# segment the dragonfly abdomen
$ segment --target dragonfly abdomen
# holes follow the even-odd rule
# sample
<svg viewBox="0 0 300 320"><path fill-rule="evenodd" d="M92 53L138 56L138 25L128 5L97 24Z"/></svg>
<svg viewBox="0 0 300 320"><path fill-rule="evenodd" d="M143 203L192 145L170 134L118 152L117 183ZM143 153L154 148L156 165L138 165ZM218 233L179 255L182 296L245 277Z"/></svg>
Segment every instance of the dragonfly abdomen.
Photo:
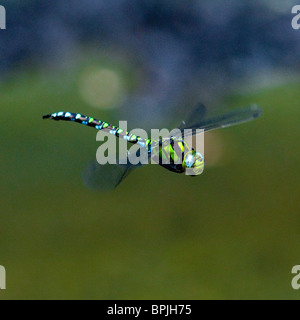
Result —
<svg viewBox="0 0 300 320"><path fill-rule="evenodd" d="M66 121L71 121L94 128L98 130L102 130L109 133L114 135L127 141L134 144L137 143L143 147L147 147L150 143L150 139L145 140L140 137L130 133L122 129L107 122L95 119L96 118L86 116L79 113L63 112L59 112L43 116L43 119L52 119L57 121L61 120Z"/></svg>

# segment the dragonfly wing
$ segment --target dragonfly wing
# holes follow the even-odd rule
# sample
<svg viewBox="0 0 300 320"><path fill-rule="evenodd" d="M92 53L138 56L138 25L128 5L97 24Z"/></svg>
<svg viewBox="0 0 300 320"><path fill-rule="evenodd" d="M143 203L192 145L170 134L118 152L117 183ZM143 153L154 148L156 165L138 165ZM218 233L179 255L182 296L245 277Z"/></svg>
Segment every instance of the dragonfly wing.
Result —
<svg viewBox="0 0 300 320"><path fill-rule="evenodd" d="M83 179L85 185L89 188L101 191L106 191L115 189L137 166L130 164L120 165L122 164L109 164L101 165L95 161L87 166L84 172Z"/></svg>
<svg viewBox="0 0 300 320"><path fill-rule="evenodd" d="M247 107L246 107L223 114L215 117L209 118L200 119L197 123L195 123L191 126L187 126L183 129L204 129L204 131L208 131L220 128L223 128L235 125L253 120L261 115L261 109L256 105L252 105Z"/></svg>
<svg viewBox="0 0 300 320"><path fill-rule="evenodd" d="M235 125L253 120L261 115L261 109L257 105L253 105L239 109L226 113L220 115L214 116L209 117L206 113L206 108L202 105L198 105L195 109L190 115L189 120L185 122L185 127L181 129L181 134L175 136L175 138L181 139L182 137L190 146L194 146L192 138L197 135L202 135L202 132L195 130L197 129L201 129L205 131L228 127ZM186 129L192 129L188 131L183 131Z"/></svg>
<svg viewBox="0 0 300 320"><path fill-rule="evenodd" d="M186 120L182 121L182 122L178 128L179 129L181 130L187 128L191 128L196 127L198 123L204 119L206 114L207 109L206 108L203 104L199 103L191 112L188 116Z"/></svg>
<svg viewBox="0 0 300 320"><path fill-rule="evenodd" d="M101 191L106 191L115 189L133 170L144 165L142 164L148 162L149 154L140 154L140 148L136 153L142 163L132 164L129 161L130 154L128 151L127 164L121 164L117 158L117 164L109 164L109 163L102 165L95 161L91 164L88 165L84 173L83 178L84 183L87 187Z"/></svg>

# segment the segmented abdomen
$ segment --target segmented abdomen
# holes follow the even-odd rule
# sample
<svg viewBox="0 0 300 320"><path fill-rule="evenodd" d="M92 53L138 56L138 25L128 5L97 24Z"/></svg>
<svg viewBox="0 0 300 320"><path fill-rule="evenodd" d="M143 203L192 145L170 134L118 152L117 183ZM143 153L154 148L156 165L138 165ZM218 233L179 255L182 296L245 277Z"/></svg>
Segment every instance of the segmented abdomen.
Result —
<svg viewBox="0 0 300 320"><path fill-rule="evenodd" d="M61 120L66 121L71 121L79 123L87 126L92 127L98 130L102 130L109 133L126 140L131 143L137 143L143 147L149 147L151 144L151 139L145 140L138 136L129 133L118 127L114 126L107 122L95 119L78 113L64 112L58 112L56 113L50 114L43 117L43 119L52 119L57 121Z"/></svg>

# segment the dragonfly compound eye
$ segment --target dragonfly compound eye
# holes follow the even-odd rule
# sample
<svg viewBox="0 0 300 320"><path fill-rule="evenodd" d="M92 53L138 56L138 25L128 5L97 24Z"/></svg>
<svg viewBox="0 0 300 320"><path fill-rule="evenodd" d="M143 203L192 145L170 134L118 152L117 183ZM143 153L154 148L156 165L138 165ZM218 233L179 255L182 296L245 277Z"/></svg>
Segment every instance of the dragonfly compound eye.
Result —
<svg viewBox="0 0 300 320"><path fill-rule="evenodd" d="M192 152L188 152L185 156L184 161L184 163L183 163L186 168L192 168L195 162L195 158Z"/></svg>

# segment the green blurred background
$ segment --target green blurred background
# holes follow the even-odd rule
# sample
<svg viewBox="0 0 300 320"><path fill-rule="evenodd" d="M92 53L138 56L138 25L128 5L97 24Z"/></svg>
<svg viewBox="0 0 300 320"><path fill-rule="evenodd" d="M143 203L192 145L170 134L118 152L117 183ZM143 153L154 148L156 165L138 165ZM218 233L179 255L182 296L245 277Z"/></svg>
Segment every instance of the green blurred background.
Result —
<svg viewBox="0 0 300 320"><path fill-rule="evenodd" d="M299 262L299 167L300 155L297 143L299 136L299 115L300 83L296 82L249 96L237 96L230 98L233 105L243 105L254 101L263 106L263 116L255 122L219 131L226 144L233 138L236 156L228 165L209 168L197 179L173 174L156 166L150 166L136 171L114 191L105 194L89 191L81 183L81 171L94 154L96 144L94 132L83 127L41 121L41 115L50 111L59 103L89 113L96 112L83 105L71 83L59 75L43 81L34 75L25 75L1 85L0 97L2 106L1 129L2 144L1 161L1 262L7 269L7 291L1 291L2 298L26 298L150 299L252 298L298 298L299 293L291 289L291 267ZM230 149L224 151L224 157L231 157Z"/></svg>
<svg viewBox="0 0 300 320"><path fill-rule="evenodd" d="M0 165L1 169L0 262L7 270L7 290L0 290L0 299L299 299L300 292L291 289L292 267L300 263L300 230L299 175L300 149L298 143L300 135L299 122L300 80L296 77L280 84L266 86L241 94L233 93L222 97L222 103L234 108L256 102L263 108L263 116L253 122L206 134L207 168L200 177L194 178L174 174L157 166L147 166L132 173L116 190L109 192L98 192L87 189L82 182L82 171L90 160L94 159L98 144L93 130L72 124L42 121L42 115L62 109L90 115L110 122L119 121L118 109L94 109L82 95L80 82L87 70L108 67L102 60L92 60L86 51L83 59L74 66L52 71L42 71L27 64L8 73L0 85L1 118L0 122L1 146ZM137 84L125 67L115 65L114 70L122 75L124 86L130 91Z"/></svg>

